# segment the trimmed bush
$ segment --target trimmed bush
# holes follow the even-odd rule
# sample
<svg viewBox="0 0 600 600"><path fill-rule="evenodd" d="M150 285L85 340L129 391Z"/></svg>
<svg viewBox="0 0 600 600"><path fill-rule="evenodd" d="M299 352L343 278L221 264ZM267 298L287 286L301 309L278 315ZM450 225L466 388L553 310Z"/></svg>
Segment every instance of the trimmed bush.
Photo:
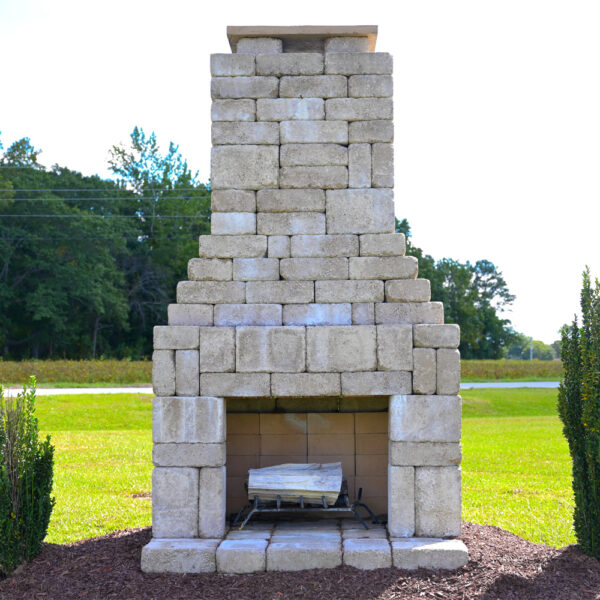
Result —
<svg viewBox="0 0 600 600"><path fill-rule="evenodd" d="M575 503L574 516L575 534L579 544L585 553L600 559L600 285L597 279L592 289L588 268L584 273L581 300L582 324L580 329L576 318L571 326L565 326L562 332L562 358L565 374L560 386L558 405L560 417L564 425L563 430L568 443L573 465L572 474Z"/></svg>
<svg viewBox="0 0 600 600"><path fill-rule="evenodd" d="M43 441L38 440L38 422L35 416L36 380L32 377L27 387L14 398L4 396L4 391L0 385L0 574L10 575L16 567L36 556L45 537L55 500L51 497L53 474L53 458L54 448L50 443L50 435Z"/></svg>

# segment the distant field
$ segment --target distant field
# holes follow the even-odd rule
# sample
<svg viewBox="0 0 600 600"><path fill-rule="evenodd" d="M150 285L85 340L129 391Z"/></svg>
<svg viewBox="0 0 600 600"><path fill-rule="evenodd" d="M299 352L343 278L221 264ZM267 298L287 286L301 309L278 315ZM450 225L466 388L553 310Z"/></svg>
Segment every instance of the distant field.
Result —
<svg viewBox="0 0 600 600"><path fill-rule="evenodd" d="M17 362L0 360L0 383L4 385L23 385L31 375L35 375L40 386L68 387L73 386L134 385L147 384L151 382L151 361L90 360L86 361L59 360L53 361L27 361ZM562 376L562 362L556 361L484 360L461 360L462 381L467 382L500 381L558 381Z"/></svg>

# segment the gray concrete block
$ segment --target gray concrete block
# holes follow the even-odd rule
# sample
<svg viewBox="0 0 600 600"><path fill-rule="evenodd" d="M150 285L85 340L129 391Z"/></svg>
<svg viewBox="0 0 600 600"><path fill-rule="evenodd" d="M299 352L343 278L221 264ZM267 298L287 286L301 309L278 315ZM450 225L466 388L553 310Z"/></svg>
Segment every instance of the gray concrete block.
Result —
<svg viewBox="0 0 600 600"><path fill-rule="evenodd" d="M349 258L349 271L350 279L379 279L383 280L392 279L415 279L418 269L418 262L415 256L400 256L396 257L388 256L383 257L367 256Z"/></svg>
<svg viewBox="0 0 600 600"><path fill-rule="evenodd" d="M319 98L347 97L347 78L343 76L328 76L319 75L315 76L283 76L280 81L279 91L280 97Z"/></svg>
<svg viewBox="0 0 600 600"><path fill-rule="evenodd" d="M283 310L283 321L284 325L320 326L327 325L352 325L351 310L351 304L347 303L341 304L313 304L292 304L284 305Z"/></svg>
<svg viewBox="0 0 600 600"><path fill-rule="evenodd" d="M198 327L190 326L155 326L153 332L154 350L167 350L194 349L198 348L199 340L199 331Z"/></svg>
<svg viewBox="0 0 600 600"><path fill-rule="evenodd" d="M379 325L376 327L377 331L377 370L384 371L409 371L413 369L412 326L407 324L399 325Z"/></svg>
<svg viewBox="0 0 600 600"><path fill-rule="evenodd" d="M459 443L427 442L395 442L391 441L389 448L389 456L390 464L396 466L446 466L459 465L461 461L461 447Z"/></svg>
<svg viewBox="0 0 600 600"><path fill-rule="evenodd" d="M376 188L394 188L394 159L393 146L388 143L376 143L372 145L372 185Z"/></svg>
<svg viewBox="0 0 600 600"><path fill-rule="evenodd" d="M291 166L348 166L348 151L347 147L337 144L282 144L280 150L280 164L282 167ZM324 198L323 200L323 211L324 209Z"/></svg>
<svg viewBox="0 0 600 600"><path fill-rule="evenodd" d="M216 568L215 552L221 540L179 539L152 539L147 545L142 548L141 559L141 570L146 573L195 573L214 572Z"/></svg>
<svg viewBox="0 0 600 600"><path fill-rule="evenodd" d="M367 303L362 302L358 303L352 303L352 324L357 325L372 325L375 323L374 316L374 303Z"/></svg>
<svg viewBox="0 0 600 600"><path fill-rule="evenodd" d="M248 189L248 190L277 187L279 171L279 147L275 145L229 145L213 147L211 153L211 184L213 189Z"/></svg>
<svg viewBox="0 0 600 600"><path fill-rule="evenodd" d="M415 469L411 467L393 466L389 465L388 470L388 530L391 537L408 537L414 535L415 527Z"/></svg>
<svg viewBox="0 0 600 600"><path fill-rule="evenodd" d="M271 392L273 396L280 397L308 397L339 396L341 392L340 375L336 373L296 373L292 374L282 373L273 373L271 377Z"/></svg>
<svg viewBox="0 0 600 600"><path fill-rule="evenodd" d="M426 348L414 348L412 352L413 358L413 394L425 394L430 395L436 393L437 386L436 363L436 353L434 349Z"/></svg>
<svg viewBox="0 0 600 600"><path fill-rule="evenodd" d="M246 301L249 304L262 303L284 304L303 303L309 303L314 302L314 283L305 281L280 281L278 282L248 282L246 292L247 292Z"/></svg>
<svg viewBox="0 0 600 600"><path fill-rule="evenodd" d="M257 191L257 206L259 212L325 212L325 192L320 189L265 189ZM303 147L310 147L305 145L297 145Z"/></svg>
<svg viewBox="0 0 600 600"><path fill-rule="evenodd" d="M300 235L291 237L291 256L296 257L311 257L315 258L322 257L349 257L358 255L358 236L352 235Z"/></svg>
<svg viewBox="0 0 600 600"><path fill-rule="evenodd" d="M392 257L403 256L405 253L405 238L404 234L398 233L391 233L387 234L365 234L360 236L360 256Z"/></svg>
<svg viewBox="0 0 600 600"><path fill-rule="evenodd" d="M249 190L212 190L211 195L211 209L213 213L218 212L256 212L256 192Z"/></svg>
<svg viewBox="0 0 600 600"><path fill-rule="evenodd" d="M211 97L214 99L223 99L276 98L278 94L279 80L277 77L238 76L234 77L219 77L211 79Z"/></svg>
<svg viewBox="0 0 600 600"><path fill-rule="evenodd" d="M307 371L314 372L371 371L376 368L376 331L374 326L327 326L323 327L311 327L306 330L307 342L306 348L307 362Z"/></svg>
<svg viewBox="0 0 600 600"><path fill-rule="evenodd" d="M334 568L342 564L341 540L328 540L300 536L287 538L280 541L271 541L267 549L267 571L294 571L319 568Z"/></svg>
<svg viewBox="0 0 600 600"><path fill-rule="evenodd" d="M391 74L393 67L392 57L389 53L371 52L363 52L359 53L329 53L325 55L325 74L340 74L344 75L363 74Z"/></svg>
<svg viewBox="0 0 600 600"><path fill-rule="evenodd" d="M255 75L255 61L254 57L249 55L227 54L211 54L210 59L210 68L212 77L251 76Z"/></svg>
<svg viewBox="0 0 600 600"><path fill-rule="evenodd" d="M159 443L153 445L152 456L154 466L171 467L215 467L225 465L226 457L226 447L225 443Z"/></svg>
<svg viewBox="0 0 600 600"><path fill-rule="evenodd" d="M369 41L368 37L365 36L361 37L334 37L325 39L324 52L369 52Z"/></svg>
<svg viewBox="0 0 600 600"><path fill-rule="evenodd" d="M196 304L203 303L207 304L228 303L243 303L245 300L245 283L236 281L219 282L213 281L180 281L177 286L177 302L183 304Z"/></svg>
<svg viewBox="0 0 600 600"><path fill-rule="evenodd" d="M354 372L342 373L341 377L342 389L342 394L349 396L389 395L407 393L412 389L411 384L411 373L407 371L374 371L363 373Z"/></svg>
<svg viewBox="0 0 600 600"><path fill-rule="evenodd" d="M447 540L436 538L411 538L407 539L391 539L393 561L394 567L401 569L414 570L421 568L435 570L442 569L455 570L467 564L469 559L467 548L461 540Z"/></svg>
<svg viewBox="0 0 600 600"><path fill-rule="evenodd" d="M213 145L258 144L279 144L279 128L277 123L263 122L251 122L237 121L235 122L213 122L211 129L211 140Z"/></svg>
<svg viewBox="0 0 600 600"><path fill-rule="evenodd" d="M262 257L266 256L267 250L267 236L257 235L231 236L223 236L201 235L199 238L199 253L200 257L211 258L229 258L252 257Z"/></svg>
<svg viewBox="0 0 600 600"><path fill-rule="evenodd" d="M236 305L224 304L219 305L218 318L218 323L216 327L201 328L200 333L200 351L199 355L200 361L200 372L231 372L235 370L235 331L233 326L226 325L234 325L235 317L238 312L235 307L247 305Z"/></svg>
<svg viewBox="0 0 600 600"><path fill-rule="evenodd" d="M273 38L241 38L237 43L236 53L241 54L252 54L254 55L270 53L279 53L283 52L281 39Z"/></svg>
<svg viewBox="0 0 600 600"><path fill-rule="evenodd" d="M394 204L392 190L376 189L350 189L346 190L327 190L326 198L327 234L333 234L391 233L394 229Z"/></svg>
<svg viewBox="0 0 600 600"><path fill-rule="evenodd" d="M211 107L211 119L213 122L220 121L256 121L256 105L255 100L249 99L225 99L223 100L213 100Z"/></svg>
<svg viewBox="0 0 600 600"><path fill-rule="evenodd" d="M222 538L225 534L226 508L226 469L223 465L219 467L204 467L200 469L199 480L199 496L198 500L199 504L198 515L198 534L200 538Z"/></svg>
<svg viewBox="0 0 600 600"><path fill-rule="evenodd" d="M348 148L348 188L371 188L371 144L350 144Z"/></svg>
<svg viewBox="0 0 600 600"><path fill-rule="evenodd" d="M459 326L455 324L433 325L422 324L420 325L415 325L413 329L414 344L416 347L437 348L457 348L460 342L460 330Z"/></svg>
<svg viewBox="0 0 600 600"><path fill-rule="evenodd" d="M279 260L275 258L239 258L233 260L233 279L243 281L266 280L279 280Z"/></svg>
<svg viewBox="0 0 600 600"><path fill-rule="evenodd" d="M290 257L290 236L268 236L268 257L277 258L285 258Z"/></svg>
<svg viewBox="0 0 600 600"><path fill-rule="evenodd" d="M431 288L429 280L425 279L405 279L403 280L394 280L386 281L385 287L386 299L387 302L429 302L431 297Z"/></svg>
<svg viewBox="0 0 600 600"><path fill-rule="evenodd" d="M392 303L377 303L375 306L375 318L377 324L413 323L413 324L430 323L434 324L443 322L444 317L443 306L442 302L409 302L405 303L397 302Z"/></svg>
<svg viewBox="0 0 600 600"><path fill-rule="evenodd" d="M256 214L248 212L218 212L211 215L211 234L216 235L233 235L256 234Z"/></svg>
<svg viewBox="0 0 600 600"><path fill-rule="evenodd" d="M359 569L368 570L382 568L390 568L392 564L391 546L387 539L352 539L351 538L343 540L343 561L345 565L351 566Z"/></svg>
<svg viewBox="0 0 600 600"><path fill-rule="evenodd" d="M372 120L368 121L354 121L349 124L349 143L389 143L393 142L394 129L392 120Z"/></svg>
<svg viewBox="0 0 600 600"><path fill-rule="evenodd" d="M326 119L330 120L359 121L365 121L393 119L393 103L391 98L332 98L325 101L325 107Z"/></svg>
<svg viewBox="0 0 600 600"><path fill-rule="evenodd" d="M160 396L170 396L175 394L176 377L175 374L175 354L173 350L154 350L152 357L152 380L154 393Z"/></svg>
<svg viewBox="0 0 600 600"><path fill-rule="evenodd" d="M339 257L337 258L295 258L281 259L280 264L280 271L282 279L289 280L343 280L348 279L348 259Z"/></svg>
<svg viewBox="0 0 600 600"><path fill-rule="evenodd" d="M257 230L259 234L270 235L287 235L310 234L325 234L326 222L325 214L318 212L288 212L286 213L257 213Z"/></svg>
<svg viewBox="0 0 600 600"><path fill-rule="evenodd" d="M324 100L320 98L278 98L276 99L261 99L257 100L257 119L260 121L277 121L300 120L317 120L324 119Z"/></svg>
<svg viewBox="0 0 600 600"><path fill-rule="evenodd" d="M258 75L271 75L282 76L287 75L294 76L319 75L323 73L324 65L323 54L302 52L303 53L297 53L286 52L278 54L265 54L256 56L256 67Z"/></svg>
<svg viewBox="0 0 600 600"><path fill-rule="evenodd" d="M201 393L217 393L225 397L270 397L270 378L269 374L263 373L203 373L200 377L200 381Z"/></svg>
<svg viewBox="0 0 600 600"><path fill-rule="evenodd" d="M281 188L302 188L325 189L340 189L348 187L348 169L344 166L299 166L297 167L283 167L280 169L279 184Z"/></svg>
<svg viewBox="0 0 600 600"><path fill-rule="evenodd" d="M250 327L236 327L236 371L240 373L279 372L301 372L305 370L306 360L306 335L304 327Z"/></svg>
<svg viewBox="0 0 600 600"><path fill-rule="evenodd" d="M282 304L222 304L216 305L215 316L215 327L232 326L247 326L252 325L273 326L282 325ZM214 371L214 368L210 368L205 371Z"/></svg>
<svg viewBox="0 0 600 600"><path fill-rule="evenodd" d="M309 121L282 121L280 124L280 136L281 144L300 143L317 143L348 144L348 123L342 120L336 121L325 121L321 120Z"/></svg>
<svg viewBox="0 0 600 600"><path fill-rule="evenodd" d="M181 396L197 396L199 393L199 350L178 350L175 352L176 366L176 395Z"/></svg>
<svg viewBox="0 0 600 600"><path fill-rule="evenodd" d="M228 539L221 542L216 552L217 567L217 571L221 573L232 574L237 574L261 572L266 570L266 550L268 542L264 539Z"/></svg>
<svg viewBox="0 0 600 600"><path fill-rule="evenodd" d="M345 303L347 302L356 303L382 302L384 291L382 281L370 280L349 280L347 281L315 281L315 301L318 303Z"/></svg>
<svg viewBox="0 0 600 600"><path fill-rule="evenodd" d="M168 321L169 325L181 325L208 326L213 324L213 306L209 304L198 304L194 305L178 304L170 304L168 307Z"/></svg>
<svg viewBox="0 0 600 600"><path fill-rule="evenodd" d="M436 353L437 369L437 394L458 394L460 390L460 352L455 349L440 348Z"/></svg>
<svg viewBox="0 0 600 600"><path fill-rule="evenodd" d="M348 81L348 95L351 97L391 97L393 94L393 80L391 75L352 75Z"/></svg>
<svg viewBox="0 0 600 600"><path fill-rule="evenodd" d="M213 258L209 259L201 258L193 258L188 261L188 279L195 281L227 281L232 280L232 259L221 259Z"/></svg>

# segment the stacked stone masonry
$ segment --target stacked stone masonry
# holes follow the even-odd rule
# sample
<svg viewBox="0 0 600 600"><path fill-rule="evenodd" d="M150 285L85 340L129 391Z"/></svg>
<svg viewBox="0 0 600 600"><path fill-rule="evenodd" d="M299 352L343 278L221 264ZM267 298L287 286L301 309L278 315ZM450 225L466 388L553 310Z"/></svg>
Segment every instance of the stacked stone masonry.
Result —
<svg viewBox="0 0 600 600"><path fill-rule="evenodd" d="M419 279L417 259L405 255L405 235L394 233L392 59L388 53L369 52L362 37L325 38L317 52L289 52L291 40L251 37L237 41L237 53L211 55L212 86L211 234L199 237L199 255L188 262L188 280L177 285L177 303L168 307L168 325L155 327L153 363L154 413L153 541L145 550L147 570L216 570L234 573L237 553L244 548L249 571L294 567L289 555L278 558L276 541L232 539L218 545L226 532L226 398L306 398L382 396L389 399L388 540L375 554L377 565L435 566L440 554L426 545L411 538L446 538L460 535L461 488L459 327L443 323L443 305L431 301L429 280ZM364 539L343 546L347 563L359 565ZM329 555L324 548L321 567L341 564L340 543L335 542ZM190 540L206 540L195 559Z"/></svg>

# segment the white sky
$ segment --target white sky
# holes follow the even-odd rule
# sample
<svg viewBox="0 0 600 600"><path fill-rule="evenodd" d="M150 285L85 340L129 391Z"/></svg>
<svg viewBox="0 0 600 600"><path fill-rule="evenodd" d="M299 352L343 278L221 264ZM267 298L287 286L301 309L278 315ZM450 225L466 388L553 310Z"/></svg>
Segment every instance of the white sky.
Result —
<svg viewBox="0 0 600 600"><path fill-rule="evenodd" d="M600 2L590 1L479 0L343 1L304 0L300 2L254 0L210 2L187 0L106 0L94 3L77 0L0 0L0 129L5 147L24 135L44 151L39 160L47 166L57 163L85 173L106 176L109 146L126 140L136 124L155 132L164 146L172 139L205 182L209 175L210 127L209 53L228 52L226 25L379 24L378 50L393 53L395 64L395 122L396 214L411 223L415 243L436 258L447 256L463 261L485 258L499 266L517 299L509 316L517 330L548 342L558 338L557 330L578 308L581 274L587 263L595 276L600 275L599 217L600 199Z"/></svg>

